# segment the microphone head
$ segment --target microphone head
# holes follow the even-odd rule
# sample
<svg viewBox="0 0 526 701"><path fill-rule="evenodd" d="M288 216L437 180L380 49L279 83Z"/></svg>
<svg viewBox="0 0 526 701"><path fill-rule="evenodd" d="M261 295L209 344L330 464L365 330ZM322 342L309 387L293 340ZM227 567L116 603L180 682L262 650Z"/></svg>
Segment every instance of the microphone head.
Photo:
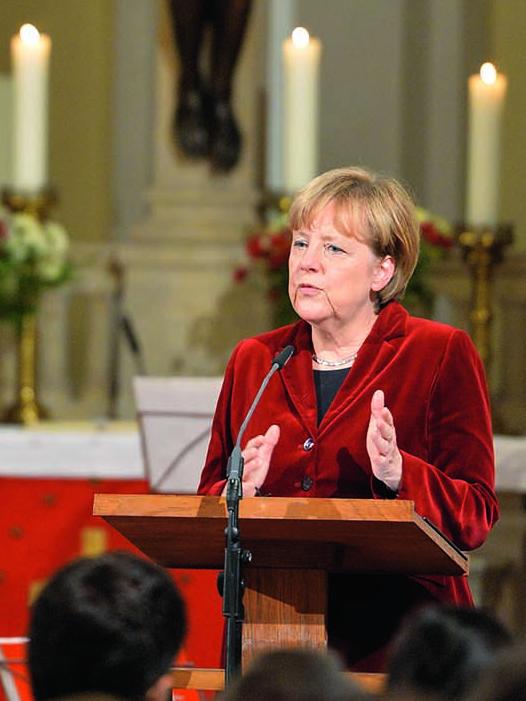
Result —
<svg viewBox="0 0 526 701"><path fill-rule="evenodd" d="M287 345L283 350L274 357L272 365L276 365L278 370L281 370L285 365L294 353L295 349L293 345Z"/></svg>

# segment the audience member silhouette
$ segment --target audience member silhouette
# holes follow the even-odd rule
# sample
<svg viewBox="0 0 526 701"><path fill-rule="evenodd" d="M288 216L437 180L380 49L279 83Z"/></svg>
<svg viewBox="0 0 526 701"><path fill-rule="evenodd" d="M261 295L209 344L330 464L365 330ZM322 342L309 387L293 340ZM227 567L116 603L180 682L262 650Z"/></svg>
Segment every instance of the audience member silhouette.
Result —
<svg viewBox="0 0 526 701"><path fill-rule="evenodd" d="M193 158L208 157L214 170L228 172L238 163L241 149L241 134L232 109L232 84L234 71L244 36L252 0L170 0L171 19L181 66L177 103L174 118L174 132L177 144L186 155ZM211 41L210 64L206 80L201 70L203 41L207 25L211 30Z"/></svg>
<svg viewBox="0 0 526 701"><path fill-rule="evenodd" d="M331 654L309 649L298 648L278 650L264 653L254 659L245 673L230 686L223 697L223 701L356 701L370 697L364 690L345 676L336 657Z"/></svg>
<svg viewBox="0 0 526 701"><path fill-rule="evenodd" d="M467 696L465 701L523 701L526 697L526 646L523 642L504 653L500 654L482 675L478 682Z"/></svg>
<svg viewBox="0 0 526 701"><path fill-rule="evenodd" d="M464 696L478 680L482 673L501 651L512 643L512 636L497 619L480 609L433 605L420 610L406 621L394 642L387 670L388 677L387 686L390 691L405 694L415 694L420 693L442 699L457 700Z"/></svg>
<svg viewBox="0 0 526 701"><path fill-rule="evenodd" d="M95 558L82 558L71 563L55 574L45 587L33 606L30 623L29 668L35 701L88 693L108 695L125 700L165 701L171 686L170 666L183 641L186 628L185 604L169 575L157 565L128 553L111 553Z"/></svg>

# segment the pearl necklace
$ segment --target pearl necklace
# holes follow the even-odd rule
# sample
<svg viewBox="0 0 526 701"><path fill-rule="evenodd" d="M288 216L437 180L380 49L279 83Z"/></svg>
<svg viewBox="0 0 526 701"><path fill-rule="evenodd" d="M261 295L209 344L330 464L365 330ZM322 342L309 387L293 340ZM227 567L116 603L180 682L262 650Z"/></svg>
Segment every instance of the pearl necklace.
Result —
<svg viewBox="0 0 526 701"><path fill-rule="evenodd" d="M352 365L357 357L358 351L355 351L352 355L346 358L340 360L332 361L320 358L314 353L312 354L312 358L317 365L328 367L338 367L343 366L348 364Z"/></svg>

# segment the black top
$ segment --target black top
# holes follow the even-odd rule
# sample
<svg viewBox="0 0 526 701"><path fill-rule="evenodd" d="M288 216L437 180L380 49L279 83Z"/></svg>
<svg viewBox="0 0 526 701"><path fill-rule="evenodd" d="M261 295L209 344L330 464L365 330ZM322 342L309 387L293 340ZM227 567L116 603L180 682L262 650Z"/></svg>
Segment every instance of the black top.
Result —
<svg viewBox="0 0 526 701"><path fill-rule="evenodd" d="M317 419L319 424L329 407L337 392L344 380L350 368L342 368L344 369L328 370L321 371L319 370L314 370L314 379L317 401Z"/></svg>
<svg viewBox="0 0 526 701"><path fill-rule="evenodd" d="M326 371L314 370L314 381L317 399L317 419L319 425L347 374L350 368L344 368L342 369ZM395 498L398 493L373 476L376 491L384 498Z"/></svg>

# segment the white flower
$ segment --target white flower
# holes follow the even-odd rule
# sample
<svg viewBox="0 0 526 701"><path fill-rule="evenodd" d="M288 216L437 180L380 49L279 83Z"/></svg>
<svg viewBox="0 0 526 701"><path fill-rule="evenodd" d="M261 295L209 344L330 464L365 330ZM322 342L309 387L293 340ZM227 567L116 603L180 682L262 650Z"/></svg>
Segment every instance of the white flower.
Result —
<svg viewBox="0 0 526 701"><path fill-rule="evenodd" d="M49 248L49 252L59 257L64 261L69 248L69 242L66 231L60 224L53 222L47 222L44 226L44 230L46 235Z"/></svg>
<svg viewBox="0 0 526 701"><path fill-rule="evenodd" d="M54 222L40 222L35 216L25 213L13 213L0 209L0 222L2 226L2 235L0 239L0 308L9 306L9 302L16 302L17 295L21 294L20 290L28 286L38 293L46 288L60 283L67 277L69 242L65 228Z"/></svg>
<svg viewBox="0 0 526 701"><path fill-rule="evenodd" d="M9 222L10 236L6 242L5 247L8 254L17 262L24 262L34 260L47 254L48 246L42 225L31 215L23 213L17 213L12 215Z"/></svg>
<svg viewBox="0 0 526 701"><path fill-rule="evenodd" d="M50 284L59 280L63 273L64 266L64 262L62 258L51 255L48 256L39 260L35 266L35 274L42 282Z"/></svg>

